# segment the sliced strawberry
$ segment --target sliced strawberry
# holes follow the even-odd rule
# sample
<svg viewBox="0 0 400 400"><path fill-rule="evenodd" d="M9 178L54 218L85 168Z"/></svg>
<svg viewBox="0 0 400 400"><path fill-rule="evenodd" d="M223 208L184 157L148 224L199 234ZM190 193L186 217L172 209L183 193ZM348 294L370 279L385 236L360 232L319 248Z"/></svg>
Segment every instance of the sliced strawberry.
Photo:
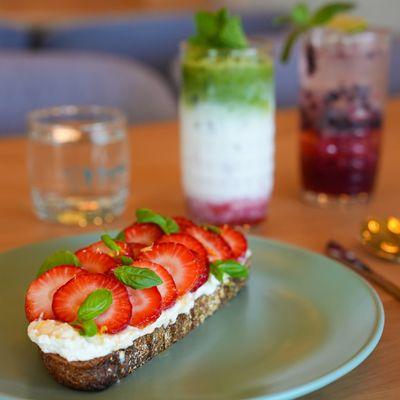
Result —
<svg viewBox="0 0 400 400"><path fill-rule="evenodd" d="M172 217L179 226L181 231L185 230L185 228L192 226L196 226L191 220L185 217L181 216L175 216L177 217Z"/></svg>
<svg viewBox="0 0 400 400"><path fill-rule="evenodd" d="M221 232L220 234L223 238L228 244L232 250L235 259L237 259L244 256L246 253L248 245L247 246L247 241L244 235L238 231L234 229L228 225L223 225L221 228Z"/></svg>
<svg viewBox="0 0 400 400"><path fill-rule="evenodd" d="M62 265L54 267L41 275L31 283L27 291L25 299L25 311L28 321L30 322L39 318L46 319L54 319L54 315L52 309L52 303L53 295L57 289L63 285L75 276L82 273L82 269L75 266Z"/></svg>
<svg viewBox="0 0 400 400"><path fill-rule="evenodd" d="M153 270L162 280L164 282L156 287L159 291L162 299L162 303L161 305L163 310L168 308L175 304L178 294L177 290L176 285L173 278L169 272L162 266L156 263L145 260L137 260L133 262L133 266L141 268L147 268Z"/></svg>
<svg viewBox="0 0 400 400"><path fill-rule="evenodd" d="M113 267L117 265L117 261L110 256L106 254L101 253L92 251L87 249L80 249L75 254L78 258L81 264L82 268L90 272L97 273L105 273Z"/></svg>
<svg viewBox="0 0 400 400"><path fill-rule="evenodd" d="M166 235L162 236L156 243L179 243L185 246L195 253L202 268L200 275L198 280L192 289L193 292L199 287L203 285L208 279L209 275L209 264L206 250L202 244L196 239L194 237L184 233L172 233L174 234Z"/></svg>
<svg viewBox="0 0 400 400"><path fill-rule="evenodd" d="M53 298L52 308L56 319L65 322L72 322L76 320L79 307L90 293L98 289L108 289L112 295L112 303L109 309L94 319L101 333L115 333L120 331L126 327L130 321L132 313L132 308L126 287L122 283L112 276L94 273L82 273L69 281L57 290Z"/></svg>
<svg viewBox="0 0 400 400"><path fill-rule="evenodd" d="M129 296L132 306L132 316L130 321L130 325L140 328L143 328L153 322L157 320L161 313L162 309L162 299L159 291L157 287L153 287L145 289L137 290L127 287L128 292Z"/></svg>
<svg viewBox="0 0 400 400"><path fill-rule="evenodd" d="M139 258L141 254L142 249L143 249L149 246L148 245L141 243L129 243L128 246L130 247L131 255L132 258L135 259Z"/></svg>
<svg viewBox="0 0 400 400"><path fill-rule="evenodd" d="M114 252L102 241L98 241L88 246L81 250L89 250L94 252L101 253L109 255L113 257L115 256ZM130 248L128 244L122 241L115 241L115 242L121 249L121 251L116 255L122 256L126 256L131 257L132 253Z"/></svg>
<svg viewBox="0 0 400 400"><path fill-rule="evenodd" d="M151 250L143 252L142 258L154 262L163 266L172 276L176 285L179 297L193 289L199 278L202 272L202 267L195 254L184 245L177 243L160 243L154 245Z"/></svg>
<svg viewBox="0 0 400 400"><path fill-rule="evenodd" d="M201 227L195 226L185 228L185 232L197 239L205 248L208 254L208 258L211 263L217 260L224 260L234 258L233 253L231 249L227 243L220 235L205 229Z"/></svg>
<svg viewBox="0 0 400 400"><path fill-rule="evenodd" d="M148 245L152 244L163 235L163 232L159 226L155 224L151 223L135 223L124 230L125 236L125 241L128 243L142 243Z"/></svg>

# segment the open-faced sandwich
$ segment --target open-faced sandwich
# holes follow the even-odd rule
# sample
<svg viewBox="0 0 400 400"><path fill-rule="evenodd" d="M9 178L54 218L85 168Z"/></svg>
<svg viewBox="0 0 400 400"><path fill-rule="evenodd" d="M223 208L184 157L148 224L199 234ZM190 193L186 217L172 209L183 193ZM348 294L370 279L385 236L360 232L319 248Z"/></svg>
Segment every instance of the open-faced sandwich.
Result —
<svg viewBox="0 0 400 400"><path fill-rule="evenodd" d="M59 383L80 390L102 390L126 376L182 338L238 293L248 278L249 251L245 237L237 230L229 226L199 226L184 217L168 218L146 209L138 209L136 215L138 220L114 237L102 235L101 240L73 253L69 251L58 251L46 259L40 268L37 277L30 285L26 293L25 310L29 323L28 332L30 339L38 345L43 362L50 373Z"/></svg>

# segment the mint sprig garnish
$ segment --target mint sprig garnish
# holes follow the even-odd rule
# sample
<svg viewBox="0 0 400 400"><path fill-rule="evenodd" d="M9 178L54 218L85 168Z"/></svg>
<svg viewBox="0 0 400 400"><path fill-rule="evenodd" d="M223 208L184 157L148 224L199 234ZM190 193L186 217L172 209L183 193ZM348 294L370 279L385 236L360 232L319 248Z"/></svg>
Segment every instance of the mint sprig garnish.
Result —
<svg viewBox="0 0 400 400"><path fill-rule="evenodd" d="M65 250L59 250L54 253L45 259L38 271L37 276L38 277L52 268L56 266L65 265L71 265L79 267L80 265L79 259L71 251Z"/></svg>
<svg viewBox="0 0 400 400"><path fill-rule="evenodd" d="M111 305L113 300L111 291L107 289L97 289L88 295L78 309L77 318L71 325L78 325L81 329L81 335L86 336L93 336L98 332L97 326L94 319L108 310Z"/></svg>
<svg viewBox="0 0 400 400"><path fill-rule="evenodd" d="M207 48L241 49L247 47L247 41L240 18L236 16L231 16L225 8L223 8L214 13L202 11L196 13L194 18L195 20L196 34L189 38L188 40L190 44Z"/></svg>
<svg viewBox="0 0 400 400"><path fill-rule="evenodd" d="M113 271L116 278L126 285L134 289L144 289L153 287L159 285L163 283L162 279L153 271L149 269L145 268L140 268L133 266L124 265L118 267Z"/></svg>
<svg viewBox="0 0 400 400"><path fill-rule="evenodd" d="M309 30L315 27L325 25L337 15L351 10L356 6L350 2L337 2L329 3L318 8L312 13L308 5L303 2L301 2L294 5L289 15L282 16L277 19L278 23L290 24L292 28L287 37L281 54L281 61L285 63L289 58L295 43L300 36Z"/></svg>
<svg viewBox="0 0 400 400"><path fill-rule="evenodd" d="M235 260L218 260L210 264L210 272L221 282L223 282L224 274L226 274L233 278L247 278L249 274L248 267L240 263Z"/></svg>
<svg viewBox="0 0 400 400"><path fill-rule="evenodd" d="M121 250L121 247L116 243L114 239L113 239L107 234L103 234L102 236L101 234L101 239L106 246L112 251L118 254Z"/></svg>
<svg viewBox="0 0 400 400"><path fill-rule="evenodd" d="M177 223L172 218L166 217L156 213L149 209L144 208L136 210L136 214L137 222L142 223L153 223L158 225L162 229L165 234L175 233L179 231L179 227Z"/></svg>

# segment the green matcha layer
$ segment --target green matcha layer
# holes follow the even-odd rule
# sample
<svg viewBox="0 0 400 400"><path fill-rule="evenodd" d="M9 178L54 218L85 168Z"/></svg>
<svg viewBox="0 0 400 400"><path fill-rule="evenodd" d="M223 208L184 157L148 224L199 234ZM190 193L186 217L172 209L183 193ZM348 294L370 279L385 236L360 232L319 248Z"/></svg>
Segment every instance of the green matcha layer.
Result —
<svg viewBox="0 0 400 400"><path fill-rule="evenodd" d="M187 48L182 63L182 101L189 106L201 102L215 102L262 108L270 108L273 90L273 66L270 58L254 49L221 51L210 49L202 51L198 49Z"/></svg>

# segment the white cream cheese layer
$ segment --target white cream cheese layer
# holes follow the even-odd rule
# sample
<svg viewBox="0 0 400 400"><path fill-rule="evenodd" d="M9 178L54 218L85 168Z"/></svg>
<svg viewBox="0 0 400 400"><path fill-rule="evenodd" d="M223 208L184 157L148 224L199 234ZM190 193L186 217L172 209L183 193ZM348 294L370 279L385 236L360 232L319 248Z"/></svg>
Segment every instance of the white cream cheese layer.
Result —
<svg viewBox="0 0 400 400"><path fill-rule="evenodd" d="M129 326L119 333L113 334L99 334L92 337L87 337L81 336L77 330L67 323L51 320L37 320L30 323L28 327L28 335L33 342L37 344L44 353L56 353L63 357L69 361L84 361L99 357L104 356L114 351L124 349L132 345L137 338L153 332L157 328L162 326L166 327L170 324L174 323L180 314L188 314L194 306L195 300L204 295L209 295L213 293L218 289L220 282L210 273L209 280L193 293L188 293L177 300L177 302L171 308L164 310L158 319L153 323L142 329Z"/></svg>

